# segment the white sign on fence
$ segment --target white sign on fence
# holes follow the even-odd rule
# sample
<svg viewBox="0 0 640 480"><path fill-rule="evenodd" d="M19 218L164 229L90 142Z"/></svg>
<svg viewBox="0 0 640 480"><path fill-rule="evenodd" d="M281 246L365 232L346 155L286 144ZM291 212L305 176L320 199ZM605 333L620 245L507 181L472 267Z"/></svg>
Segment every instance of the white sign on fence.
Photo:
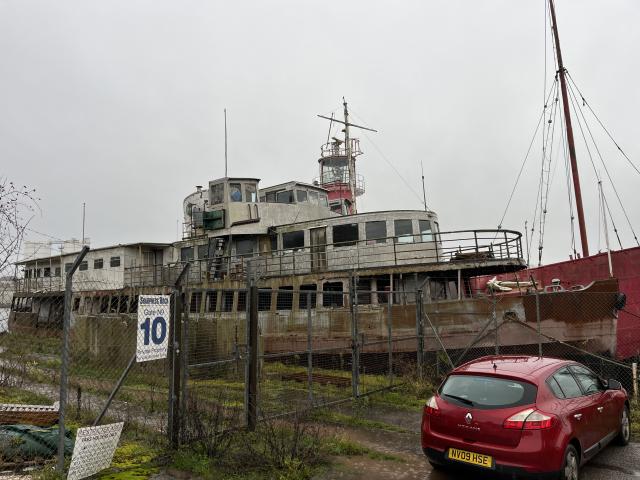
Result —
<svg viewBox="0 0 640 480"><path fill-rule="evenodd" d="M71 463L68 473L67 480L79 480L95 474L104 469L109 467L112 461L114 453L119 441L123 426L123 422L118 423L93 427L80 428L77 431Z"/></svg>
<svg viewBox="0 0 640 480"><path fill-rule="evenodd" d="M168 349L170 306L170 296L166 295L139 295L138 300L138 321L137 340L136 361L141 362L166 358Z"/></svg>

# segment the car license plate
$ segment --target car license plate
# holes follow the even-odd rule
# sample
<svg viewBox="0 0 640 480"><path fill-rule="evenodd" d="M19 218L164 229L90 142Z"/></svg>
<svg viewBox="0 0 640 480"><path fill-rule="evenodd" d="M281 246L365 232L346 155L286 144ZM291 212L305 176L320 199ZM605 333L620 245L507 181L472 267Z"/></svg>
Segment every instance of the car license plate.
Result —
<svg viewBox="0 0 640 480"><path fill-rule="evenodd" d="M453 448L448 449L448 459L462 462L479 466L487 468L493 468L493 460L491 456L470 452Z"/></svg>

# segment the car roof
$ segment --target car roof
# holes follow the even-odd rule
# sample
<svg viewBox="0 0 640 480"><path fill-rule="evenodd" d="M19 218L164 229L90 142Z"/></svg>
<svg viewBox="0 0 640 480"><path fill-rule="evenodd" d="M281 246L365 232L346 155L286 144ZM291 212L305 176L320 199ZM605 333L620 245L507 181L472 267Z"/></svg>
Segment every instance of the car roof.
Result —
<svg viewBox="0 0 640 480"><path fill-rule="evenodd" d="M546 377L557 369L564 365L575 363L570 361L550 357L528 356L506 355L500 355L496 356L487 356L466 363L454 369L451 373L455 373L493 375L517 377L524 377L530 380L537 379L546 379Z"/></svg>

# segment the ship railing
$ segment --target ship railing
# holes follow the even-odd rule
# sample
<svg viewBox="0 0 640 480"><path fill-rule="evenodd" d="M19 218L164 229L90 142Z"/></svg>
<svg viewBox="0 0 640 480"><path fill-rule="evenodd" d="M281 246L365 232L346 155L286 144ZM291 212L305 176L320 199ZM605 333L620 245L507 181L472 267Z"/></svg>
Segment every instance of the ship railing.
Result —
<svg viewBox="0 0 640 480"><path fill-rule="evenodd" d="M212 261L208 258L188 260L193 264L189 271L189 283L209 282L225 278L244 280L249 270L259 277L267 277L362 269L428 264L441 264L443 269L458 269L464 264L477 266L508 262L524 264L521 237L519 232L507 230L469 230L448 232L427 232L420 234L351 241L329 244L320 244L257 254L223 256ZM178 262L170 265L157 265L125 268L125 286L172 285L185 262Z"/></svg>
<svg viewBox="0 0 640 480"><path fill-rule="evenodd" d="M345 143L343 142L338 143L334 142L329 142L321 146L321 158L336 157L346 157L348 152ZM350 138L351 146L351 156L358 156L362 154L358 138Z"/></svg>

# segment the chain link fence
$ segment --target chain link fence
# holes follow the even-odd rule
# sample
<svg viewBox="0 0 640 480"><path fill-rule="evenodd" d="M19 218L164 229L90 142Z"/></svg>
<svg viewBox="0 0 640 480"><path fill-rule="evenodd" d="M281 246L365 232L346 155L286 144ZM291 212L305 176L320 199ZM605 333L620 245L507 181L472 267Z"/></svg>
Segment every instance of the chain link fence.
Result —
<svg viewBox="0 0 640 480"><path fill-rule="evenodd" d="M348 282L325 282L321 291L314 284L298 288L264 289L250 283L247 288L221 289L189 285L188 265L172 279L173 287L124 287L93 282L76 271L82 256L70 269L68 287L14 294L7 330L0 335L0 460L3 470L37 468L56 463L74 479L74 466L68 464L75 444L86 441L85 435L104 436L106 441L90 444L91 463L98 469L111 460L105 456L121 436L139 436L159 446L177 446L219 437L221 432L254 426L260 420L333 405L391 390L415 378L426 379L435 386L453 367L482 356L499 354L555 356L583 363L605 379L616 378L636 397L637 383L633 366L639 356L619 358L619 350L630 351L635 338L619 331L617 313L624 307L618 294L605 291L527 291L504 295L478 291L470 298L456 298L457 291L444 295L435 287L452 288L446 278L399 291L373 289L353 276ZM136 346L141 327L138 321L140 295L169 295L172 320L167 327L168 355L164 359L136 362ZM78 428L110 424L109 433L87 430L79 437ZM210 455L215 455L216 441L209 441Z"/></svg>

